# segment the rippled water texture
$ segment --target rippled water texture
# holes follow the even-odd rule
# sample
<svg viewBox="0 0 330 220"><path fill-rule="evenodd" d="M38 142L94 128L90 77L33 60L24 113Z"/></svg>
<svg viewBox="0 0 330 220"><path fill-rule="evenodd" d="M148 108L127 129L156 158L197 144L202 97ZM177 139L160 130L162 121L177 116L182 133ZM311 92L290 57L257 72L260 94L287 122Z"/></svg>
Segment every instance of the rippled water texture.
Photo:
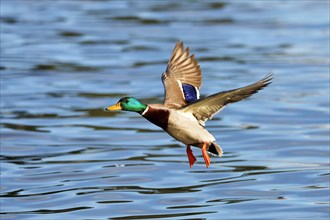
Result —
<svg viewBox="0 0 330 220"><path fill-rule="evenodd" d="M329 1L215 1L168 1L46 0L1 0L1 219L85 219L282 219L329 219ZM211 168L206 169L200 149L193 149L198 161L193 168L189 168L184 145L174 140L159 128L149 123L137 114L124 112L104 112L103 108L114 103L123 96L134 96L148 103L163 102L163 89L160 79L176 40L183 40L199 61L204 77L201 93L205 95L246 85L255 82L271 71L275 74L274 83L248 100L228 106L223 112L207 123L207 127L225 151L223 158L212 158Z"/></svg>

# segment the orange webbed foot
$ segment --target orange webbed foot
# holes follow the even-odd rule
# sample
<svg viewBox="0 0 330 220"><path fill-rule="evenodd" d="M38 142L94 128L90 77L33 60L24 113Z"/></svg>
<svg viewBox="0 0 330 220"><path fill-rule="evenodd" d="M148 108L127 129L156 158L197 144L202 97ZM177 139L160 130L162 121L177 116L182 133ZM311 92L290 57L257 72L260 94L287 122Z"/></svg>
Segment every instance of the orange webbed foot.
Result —
<svg viewBox="0 0 330 220"><path fill-rule="evenodd" d="M187 145L186 150L190 166L190 168L192 167L196 160L196 159L192 152L190 145Z"/></svg>
<svg viewBox="0 0 330 220"><path fill-rule="evenodd" d="M207 152L207 143L204 143L202 148L202 152L207 169L210 165L211 161L209 156Z"/></svg>

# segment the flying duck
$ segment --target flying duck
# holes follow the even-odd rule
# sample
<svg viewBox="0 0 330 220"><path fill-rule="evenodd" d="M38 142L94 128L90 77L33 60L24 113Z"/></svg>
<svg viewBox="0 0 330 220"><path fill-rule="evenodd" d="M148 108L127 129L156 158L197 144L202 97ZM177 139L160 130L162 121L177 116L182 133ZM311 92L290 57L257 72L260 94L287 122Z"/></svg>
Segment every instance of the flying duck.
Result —
<svg viewBox="0 0 330 220"><path fill-rule="evenodd" d="M191 149L191 146L197 147L201 149L206 166L209 167L211 162L208 153L220 157L223 155L223 150L216 142L216 138L205 129L205 122L223 109L227 104L237 102L247 98L270 84L273 77L270 73L262 79L253 84L232 90L219 92L201 99L199 92L202 82L202 74L198 63L193 54L189 55L189 46L185 50L183 42L177 42L167 65L166 71L162 75L162 80L165 91L165 95L163 104L145 104L133 97L125 97L120 99L115 105L105 108L106 111L120 110L136 112L152 123L160 127L175 139L186 145L186 151L190 167L194 165L196 159Z"/></svg>

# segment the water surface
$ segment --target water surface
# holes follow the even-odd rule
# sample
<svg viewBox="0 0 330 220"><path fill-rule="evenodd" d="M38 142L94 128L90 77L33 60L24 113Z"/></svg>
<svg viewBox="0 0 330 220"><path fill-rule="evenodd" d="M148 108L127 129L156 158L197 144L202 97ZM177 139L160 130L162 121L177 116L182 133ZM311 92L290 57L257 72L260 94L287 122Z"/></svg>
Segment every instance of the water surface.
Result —
<svg viewBox="0 0 330 220"><path fill-rule="evenodd" d="M241 219L329 219L329 1L235 1L222 2L212 1L72 1L1 0L1 219ZM124 96L134 96L148 103L163 102L163 90L160 78L177 39L184 41L199 61L204 76L201 94L205 95L246 85L255 82L271 71L275 74L274 83L248 100L228 106L223 112L207 123L207 127L225 151L223 158L212 158L211 168L206 168L199 149L193 149L198 161L193 168L189 168L184 145L174 140L159 128L149 123L137 114L122 112L105 113L102 109Z"/></svg>

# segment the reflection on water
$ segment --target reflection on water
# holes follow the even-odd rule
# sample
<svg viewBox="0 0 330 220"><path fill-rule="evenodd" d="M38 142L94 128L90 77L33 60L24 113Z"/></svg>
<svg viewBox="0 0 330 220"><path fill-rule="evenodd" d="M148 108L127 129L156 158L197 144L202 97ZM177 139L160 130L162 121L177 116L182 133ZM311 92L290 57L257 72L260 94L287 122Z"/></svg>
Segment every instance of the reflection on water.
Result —
<svg viewBox="0 0 330 220"><path fill-rule="evenodd" d="M329 39L328 2L289 2L235 1L231 2L197 1L190 2L164 1L42 1L2 0L1 5L1 203L1 219L232 219L329 219L329 213ZM253 82L270 72L275 72L275 83L247 101L233 104L206 125L226 152L222 158L212 158L211 168L206 169L200 151L193 148L198 160L193 168L189 168L184 146L173 140L165 133L136 114L124 112L104 112L103 108L124 96L135 96L147 103L163 102L163 90L160 77L166 66L167 60L177 40L183 40L199 60L203 73L202 95L243 86Z"/></svg>

